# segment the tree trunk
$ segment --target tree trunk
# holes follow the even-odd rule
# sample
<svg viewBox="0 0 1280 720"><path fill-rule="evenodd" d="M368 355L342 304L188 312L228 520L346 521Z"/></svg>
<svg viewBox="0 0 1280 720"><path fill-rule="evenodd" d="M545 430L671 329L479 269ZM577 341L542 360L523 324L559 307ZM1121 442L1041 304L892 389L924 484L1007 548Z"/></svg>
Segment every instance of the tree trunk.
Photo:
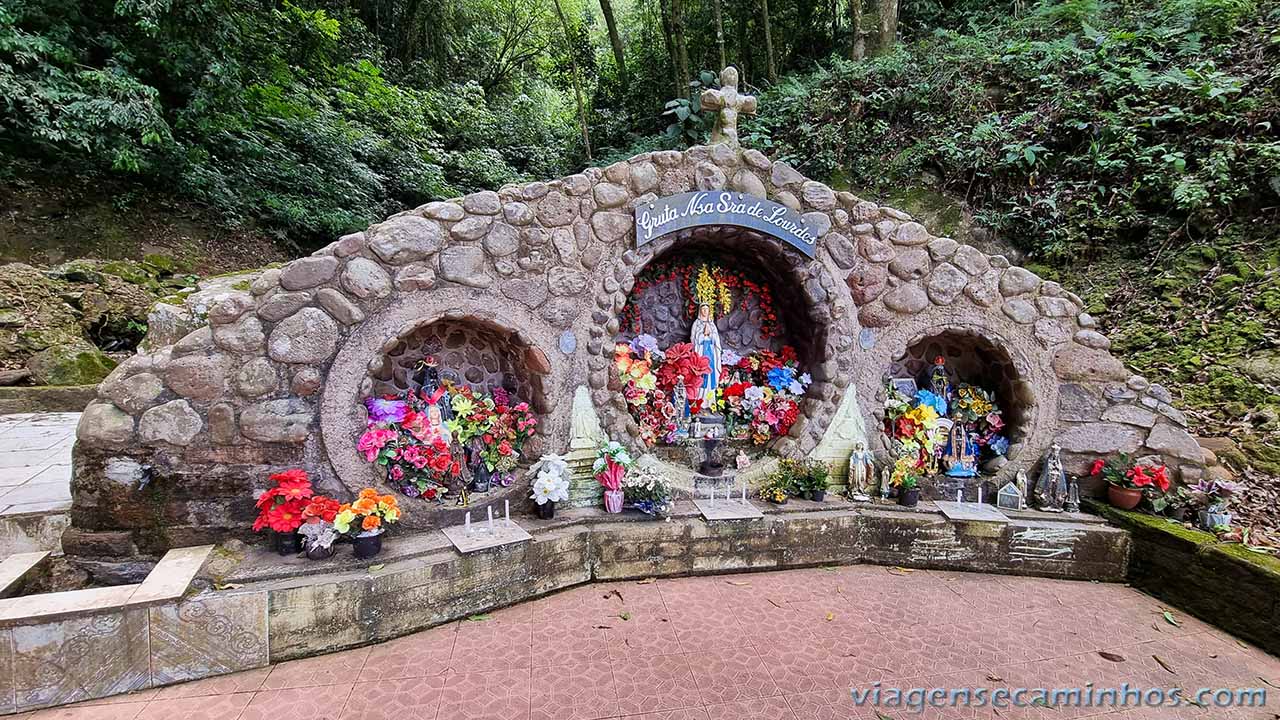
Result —
<svg viewBox="0 0 1280 720"><path fill-rule="evenodd" d="M719 66L715 69L718 71L728 66L725 48L724 26L723 25L721 0L712 0L713 13L719 57Z"/></svg>
<svg viewBox="0 0 1280 720"><path fill-rule="evenodd" d="M777 84L777 74L771 32L771 27L769 15L768 0L760 0L760 7L764 33L766 60L766 69L767 77L771 84ZM895 0L881 0L886 2Z"/></svg>
<svg viewBox="0 0 1280 720"><path fill-rule="evenodd" d="M573 81L579 118L583 139L586 158L589 163L592 159L592 155L586 111L581 90L581 78L571 36L570 29L561 7L559 0L552 0L565 36L566 50L573 74Z"/></svg>
<svg viewBox="0 0 1280 720"><path fill-rule="evenodd" d="M851 39L850 50L850 59L857 61L865 58L866 51L865 32L863 28L863 0L850 0Z"/></svg>
<svg viewBox="0 0 1280 720"><path fill-rule="evenodd" d="M627 85L627 74L624 56L624 48L617 25L610 0L600 0L601 9L605 20L614 57L624 89Z"/></svg>
<svg viewBox="0 0 1280 720"><path fill-rule="evenodd" d="M690 72L685 27L684 0L670 0L672 29L677 61L677 71L679 76L680 94L687 95L688 89L687 84L690 77Z"/></svg>
<svg viewBox="0 0 1280 720"><path fill-rule="evenodd" d="M880 0L879 7L879 43L878 52L883 53L891 51L897 40L898 11L899 5L898 0Z"/></svg>
<svg viewBox="0 0 1280 720"><path fill-rule="evenodd" d="M669 4L671 0L658 0L663 27L663 35L672 71L672 79L676 97L684 97L686 89L680 75L675 41L673 35L673 26Z"/></svg>

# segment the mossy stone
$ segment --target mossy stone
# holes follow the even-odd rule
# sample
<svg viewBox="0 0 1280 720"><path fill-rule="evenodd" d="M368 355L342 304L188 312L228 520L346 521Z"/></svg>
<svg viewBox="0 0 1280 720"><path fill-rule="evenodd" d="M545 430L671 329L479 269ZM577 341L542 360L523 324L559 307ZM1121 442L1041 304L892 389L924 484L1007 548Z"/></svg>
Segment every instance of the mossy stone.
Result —
<svg viewBox="0 0 1280 720"><path fill-rule="evenodd" d="M39 384L56 386L93 384L101 381L115 368L116 362L88 342L81 340L75 342L51 346L33 355L27 362L27 368L31 371L33 379Z"/></svg>

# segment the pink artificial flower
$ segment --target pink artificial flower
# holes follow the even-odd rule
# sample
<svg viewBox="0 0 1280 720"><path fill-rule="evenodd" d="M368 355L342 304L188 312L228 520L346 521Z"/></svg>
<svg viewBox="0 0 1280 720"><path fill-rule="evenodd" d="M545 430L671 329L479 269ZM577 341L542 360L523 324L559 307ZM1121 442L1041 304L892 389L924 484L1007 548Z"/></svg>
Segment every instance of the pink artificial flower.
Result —
<svg viewBox="0 0 1280 720"><path fill-rule="evenodd" d="M373 428L363 434L358 442L358 450L364 454L368 462L373 462L386 444L398 438L397 432L393 430Z"/></svg>

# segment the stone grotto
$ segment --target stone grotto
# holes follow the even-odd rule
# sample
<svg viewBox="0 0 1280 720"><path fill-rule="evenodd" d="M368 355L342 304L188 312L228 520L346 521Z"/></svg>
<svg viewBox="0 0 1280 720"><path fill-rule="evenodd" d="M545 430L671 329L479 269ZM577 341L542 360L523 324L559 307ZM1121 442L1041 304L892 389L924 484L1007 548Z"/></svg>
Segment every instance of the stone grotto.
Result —
<svg viewBox="0 0 1280 720"><path fill-rule="evenodd" d="M923 373L936 356L994 394L1005 411L1010 443L1007 455L987 469L988 496L1021 469L1032 475L1048 447L1059 444L1067 472L1085 475L1092 460L1116 452L1159 457L1186 482L1202 475L1201 452L1166 390L1126 371L1075 293L996 256L936 235L909 216L808 179L790 166L732 142L642 155L559 179L515 185L410 209L222 292L199 329L124 361L103 383L79 425L74 456L72 526L64 538L65 552L107 564L156 560L166 549L249 537L254 495L272 471L305 466L319 491L345 498L370 485L386 491L388 486L356 449L367 419L363 400L407 390L422 358L431 355L451 381L503 392L528 403L540 425L526 457L569 450L579 427L597 427L638 454L646 451L614 372L615 343L648 333L664 347L687 337L691 321L678 285L662 268L712 266L766 294L772 313L740 295L715 322L725 349L737 354L789 345L810 380L787 433L756 449L758 456L808 456L830 461L839 484L855 441L886 453L882 427L888 380ZM636 215L667 202L724 204L656 233ZM458 509L406 500L405 526L423 530L456 521ZM525 503L529 484L523 476L490 496ZM779 217L798 217L785 228L769 226ZM1101 492L1084 477L1082 493ZM761 216L774 203L787 211Z"/></svg>

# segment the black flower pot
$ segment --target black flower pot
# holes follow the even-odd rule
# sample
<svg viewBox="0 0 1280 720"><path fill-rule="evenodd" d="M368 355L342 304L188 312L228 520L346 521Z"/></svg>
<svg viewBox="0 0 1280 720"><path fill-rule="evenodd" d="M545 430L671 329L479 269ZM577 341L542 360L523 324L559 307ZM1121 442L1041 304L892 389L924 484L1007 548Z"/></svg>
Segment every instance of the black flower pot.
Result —
<svg viewBox="0 0 1280 720"><path fill-rule="evenodd" d="M354 550L354 556L358 559L368 559L374 557L380 553L382 548L382 533L370 536L358 536L353 538Z"/></svg>
<svg viewBox="0 0 1280 720"><path fill-rule="evenodd" d="M302 551L302 537L296 532L292 532L282 533L273 531L273 536L272 545L276 552L282 556L297 555Z"/></svg>
<svg viewBox="0 0 1280 720"><path fill-rule="evenodd" d="M914 507L919 503L920 492L919 488L914 488L907 490L900 490L898 498L898 502L901 506L908 507Z"/></svg>
<svg viewBox="0 0 1280 720"><path fill-rule="evenodd" d="M811 499L816 502L820 502L824 501L826 492L825 490L811 490L810 495Z"/></svg>
<svg viewBox="0 0 1280 720"><path fill-rule="evenodd" d="M548 501L537 506L537 514L540 519L553 519L555 515L555 501Z"/></svg>
<svg viewBox="0 0 1280 720"><path fill-rule="evenodd" d="M314 546L307 548L306 553L307 558L311 560L321 560L330 558L336 553L336 544L331 544L327 547Z"/></svg>

